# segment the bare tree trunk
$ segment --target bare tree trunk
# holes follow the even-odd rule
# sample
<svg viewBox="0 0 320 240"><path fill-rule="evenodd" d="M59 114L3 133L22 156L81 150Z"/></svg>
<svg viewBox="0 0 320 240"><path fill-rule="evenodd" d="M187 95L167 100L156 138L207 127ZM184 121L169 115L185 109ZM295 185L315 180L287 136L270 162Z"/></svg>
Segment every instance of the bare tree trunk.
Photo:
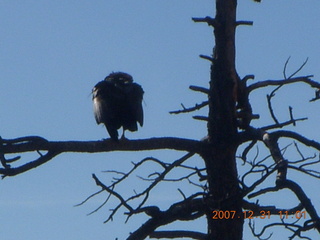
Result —
<svg viewBox="0 0 320 240"><path fill-rule="evenodd" d="M209 99L209 113L208 130L210 147L207 153L204 157L206 164L208 174L209 194L209 202L210 210L207 217L208 221L208 229L209 239L220 240L242 240L243 220L241 215L242 211L241 205L242 201L237 177L236 160L236 152L237 146L236 142L237 130L236 109L238 76L235 67L235 42L236 12L237 0L216 0L216 17L212 21L214 28L215 41L214 58L211 68L211 75ZM222 219L213 219L212 211L223 211ZM236 216L232 219L227 219L226 211L236 211Z"/></svg>

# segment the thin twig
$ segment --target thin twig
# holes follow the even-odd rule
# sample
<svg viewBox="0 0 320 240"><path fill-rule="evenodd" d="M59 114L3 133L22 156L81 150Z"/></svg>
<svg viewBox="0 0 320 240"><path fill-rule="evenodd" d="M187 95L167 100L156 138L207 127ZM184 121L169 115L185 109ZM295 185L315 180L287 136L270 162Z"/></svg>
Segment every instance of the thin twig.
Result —
<svg viewBox="0 0 320 240"><path fill-rule="evenodd" d="M195 106L187 108L183 107L185 106L181 104L183 108L184 109L180 110L171 111L168 113L173 114L187 113L192 112L198 110L199 110L204 107L208 105L208 101L205 101L199 104L196 104Z"/></svg>
<svg viewBox="0 0 320 240"><path fill-rule="evenodd" d="M206 94L209 94L209 89L203 87L191 85L190 84L189 89L194 91L199 92Z"/></svg>

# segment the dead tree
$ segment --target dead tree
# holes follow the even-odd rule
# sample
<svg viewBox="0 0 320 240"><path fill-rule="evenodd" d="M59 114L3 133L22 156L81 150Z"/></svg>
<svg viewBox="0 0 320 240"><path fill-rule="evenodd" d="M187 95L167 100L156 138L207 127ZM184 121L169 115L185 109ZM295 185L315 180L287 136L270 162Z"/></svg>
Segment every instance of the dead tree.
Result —
<svg viewBox="0 0 320 240"><path fill-rule="evenodd" d="M287 171L299 171L310 177L320 179L319 165L320 161L315 156L307 157L301 152L299 146L303 145L320 151L320 143L309 139L295 132L279 129L306 119L293 117L293 108L289 107L288 121L280 122L277 118L272 106L272 100L279 89L290 84L303 83L315 89L316 93L311 102L319 99L320 84L308 76L297 76L299 69L288 77L286 73L287 62L284 68L284 78L277 80L263 80L248 84L248 80L255 79L253 75L239 77L235 65L235 33L237 26L252 25L251 21L240 21L236 19L237 0L216 0L216 17L193 18L194 22L206 23L214 29L215 45L212 56L199 56L211 62L210 87L190 86L190 89L204 94L206 100L192 107L170 112L174 114L192 112L205 107L209 108L208 116L195 116L196 119L207 121L208 135L200 141L175 137L167 137L136 140L126 140L115 142L110 140L96 141L49 141L39 136L30 136L13 139L0 139L0 158L2 166L0 172L3 177L15 176L37 167L66 152L83 153L92 153L118 151L137 151L167 149L185 152L182 157L172 162L166 162L160 159L148 157L134 164L128 172L112 170L106 172L115 175L114 180L111 184L104 183L93 173L93 179L100 190L86 199L83 204L98 194L108 193L106 200L97 210L107 204L110 197L119 200L106 221L112 220L120 209L125 209L128 219L134 215L144 213L150 218L128 236L127 240L139 240L147 238L177 238L186 237L194 239L239 240L243 238L243 228L245 220L249 220L249 226L254 236L260 239L265 236L266 230L275 226L282 226L292 233L290 238L305 238L304 233L314 228L320 233L320 219L315 207L300 185L287 178ZM157 186L166 181L176 182L185 180L199 189L187 197L180 189L182 200L174 203L167 209L161 209L156 205L147 204L149 197ZM259 118L259 114L254 114L249 99L250 94L263 88L272 86L276 87L267 97L269 111L275 123L266 126L252 127L251 121ZM126 181L129 176L143 165L150 162L162 169L141 179L151 183L144 190L128 197L117 191L118 186ZM295 207L284 209L274 205L264 206L259 204L259 197L272 192L278 192L284 189L291 191L297 199L298 203ZM203 233L191 230L159 231L158 228L179 220L192 221L201 217L207 218L207 232ZM295 160L285 159L284 154L285 148L281 148L279 143L283 138L295 140L294 148L301 159ZM17 154L34 151L39 153L39 157L33 161L19 165L20 157L8 158L8 154ZM252 220L269 218L273 215L280 216L280 221L265 225L259 233ZM248 156L260 141L270 153L264 158ZM203 159L205 167L200 168L188 165L188 159L195 157ZM239 177L236 158L242 158L244 166L250 169ZM186 175L173 178L167 176L178 169L189 171ZM274 183L265 189L259 187L273 176L277 173ZM296 216L298 222L288 222L286 216Z"/></svg>

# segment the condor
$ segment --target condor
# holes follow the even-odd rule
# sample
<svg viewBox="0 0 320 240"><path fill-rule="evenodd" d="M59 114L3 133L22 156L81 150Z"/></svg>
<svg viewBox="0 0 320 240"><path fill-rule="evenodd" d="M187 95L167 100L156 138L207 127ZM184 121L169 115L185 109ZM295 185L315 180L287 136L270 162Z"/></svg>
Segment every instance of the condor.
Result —
<svg viewBox="0 0 320 240"><path fill-rule="evenodd" d="M97 124L103 123L105 126L112 140L118 141L118 129L123 128L123 133L121 138L124 138L124 134L125 130L133 131L137 131L138 128L137 123L143 126L143 114L142 101L144 92L142 88L139 84L133 82L132 76L126 73L120 72L113 72L102 81L96 84L92 91L93 99L94 114Z"/></svg>

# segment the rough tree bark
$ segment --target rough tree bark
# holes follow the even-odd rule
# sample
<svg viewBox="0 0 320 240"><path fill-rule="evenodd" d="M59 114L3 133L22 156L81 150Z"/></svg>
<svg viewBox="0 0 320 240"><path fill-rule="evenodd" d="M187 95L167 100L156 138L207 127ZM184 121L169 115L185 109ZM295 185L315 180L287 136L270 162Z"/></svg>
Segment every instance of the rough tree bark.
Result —
<svg viewBox="0 0 320 240"><path fill-rule="evenodd" d="M212 19L214 29L215 45L211 70L211 76L209 98L209 108L208 133L210 146L203 157L207 167L209 191L210 210L232 211L241 212L242 208L242 201L237 177L236 160L236 151L237 147L236 142L237 129L236 112L236 97L238 78L235 66L235 42L236 12L237 0L216 0L216 15L214 20ZM243 219L241 218L214 220L212 218L212 211L207 211L209 239L225 240L230 239L238 240L242 239Z"/></svg>

